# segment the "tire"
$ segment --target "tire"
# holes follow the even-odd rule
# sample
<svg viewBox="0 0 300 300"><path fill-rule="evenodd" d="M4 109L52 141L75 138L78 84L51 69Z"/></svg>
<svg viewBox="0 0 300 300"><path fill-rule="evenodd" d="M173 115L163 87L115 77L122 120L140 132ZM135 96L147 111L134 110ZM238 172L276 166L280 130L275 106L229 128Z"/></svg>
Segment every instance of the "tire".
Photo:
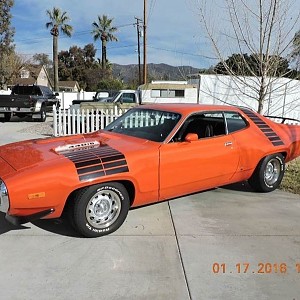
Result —
<svg viewBox="0 0 300 300"><path fill-rule="evenodd" d="M74 204L70 207L72 210L69 215L73 218L73 225L76 231L86 237L100 237L111 233L117 230L124 222L127 216L130 204L129 197L127 191L123 185L115 182L100 184L83 189L75 195Z"/></svg>
<svg viewBox="0 0 300 300"><path fill-rule="evenodd" d="M41 108L39 115L40 115L40 118L36 119L33 120L37 120L39 122L45 122L47 117L46 108L46 106L44 105L42 105Z"/></svg>
<svg viewBox="0 0 300 300"><path fill-rule="evenodd" d="M11 120L12 114L13 113L4 113L4 117L2 118L0 118L0 121L5 122L9 122Z"/></svg>
<svg viewBox="0 0 300 300"><path fill-rule="evenodd" d="M285 169L285 164L283 155L279 153L267 156L263 159L259 163L250 179L248 181L251 186L255 191L262 192L269 192L273 191L278 188L281 182L284 175Z"/></svg>

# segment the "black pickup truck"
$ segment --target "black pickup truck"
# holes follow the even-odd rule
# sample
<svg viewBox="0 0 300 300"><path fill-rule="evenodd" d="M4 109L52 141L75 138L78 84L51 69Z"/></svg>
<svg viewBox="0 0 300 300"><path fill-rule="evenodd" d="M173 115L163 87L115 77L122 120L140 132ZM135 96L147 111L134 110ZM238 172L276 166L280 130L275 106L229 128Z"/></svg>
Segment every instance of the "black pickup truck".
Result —
<svg viewBox="0 0 300 300"><path fill-rule="evenodd" d="M17 85L12 88L11 95L0 95L0 121L4 121L8 122L14 114L19 117L31 116L35 120L42 122L45 122L46 118L46 114L48 111L52 111L53 105L58 106L60 101L57 97L59 93L53 93L50 88L46 86L36 85Z"/></svg>

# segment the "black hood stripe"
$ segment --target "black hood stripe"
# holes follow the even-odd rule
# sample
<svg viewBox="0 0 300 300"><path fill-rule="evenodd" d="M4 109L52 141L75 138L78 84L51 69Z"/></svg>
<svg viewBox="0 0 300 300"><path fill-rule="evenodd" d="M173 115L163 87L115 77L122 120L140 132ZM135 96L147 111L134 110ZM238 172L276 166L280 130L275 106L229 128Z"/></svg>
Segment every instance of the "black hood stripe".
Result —
<svg viewBox="0 0 300 300"><path fill-rule="evenodd" d="M263 120L252 111L250 109L244 108L240 108L243 113L249 117L264 134L268 139L274 146L279 146L284 145L283 141L281 139L277 134L278 133L274 132L272 128Z"/></svg>
<svg viewBox="0 0 300 300"><path fill-rule="evenodd" d="M82 150L78 149L67 152L61 154L73 162L77 170L77 172L80 181L84 181L96 179L105 176L129 171L128 167L127 162L124 155L120 152L114 149L109 146L105 145L98 148L84 149Z"/></svg>

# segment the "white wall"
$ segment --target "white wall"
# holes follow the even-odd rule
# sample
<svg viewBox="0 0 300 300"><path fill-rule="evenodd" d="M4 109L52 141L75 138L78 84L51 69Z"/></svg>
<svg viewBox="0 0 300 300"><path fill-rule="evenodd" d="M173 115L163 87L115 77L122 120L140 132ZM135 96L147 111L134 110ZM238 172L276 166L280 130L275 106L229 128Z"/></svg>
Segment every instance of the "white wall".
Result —
<svg viewBox="0 0 300 300"><path fill-rule="evenodd" d="M197 103L197 89L195 88L186 88L185 91L185 97L151 97L153 96L151 90L139 90L141 91L142 103Z"/></svg>
<svg viewBox="0 0 300 300"><path fill-rule="evenodd" d="M242 78L248 82L247 86L240 81L236 80L233 80L231 76L221 75L203 75L201 75L200 88L200 103L211 104L229 104L249 107L255 110L258 108L258 95L255 89L258 85L256 81L259 78L251 77ZM268 98L264 105L263 114L293 118L300 120L300 81L286 78L272 78L272 82L271 86L272 92ZM198 84L198 79L191 79L189 83Z"/></svg>

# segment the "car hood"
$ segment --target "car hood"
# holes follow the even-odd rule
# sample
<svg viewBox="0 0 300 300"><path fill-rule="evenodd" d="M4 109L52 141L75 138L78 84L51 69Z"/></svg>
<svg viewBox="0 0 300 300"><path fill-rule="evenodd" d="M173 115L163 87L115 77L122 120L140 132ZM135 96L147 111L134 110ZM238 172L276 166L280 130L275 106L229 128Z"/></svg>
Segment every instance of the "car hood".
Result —
<svg viewBox="0 0 300 300"><path fill-rule="evenodd" d="M99 131L94 133L88 134L53 138L30 140L0 146L0 158L17 171L21 169L56 159L64 159L68 156L67 154L76 151L93 149L106 147L105 149L109 151L116 151L123 154L149 147L149 145L157 147L157 143L152 142L145 140L125 136L121 136L116 134L103 131Z"/></svg>

